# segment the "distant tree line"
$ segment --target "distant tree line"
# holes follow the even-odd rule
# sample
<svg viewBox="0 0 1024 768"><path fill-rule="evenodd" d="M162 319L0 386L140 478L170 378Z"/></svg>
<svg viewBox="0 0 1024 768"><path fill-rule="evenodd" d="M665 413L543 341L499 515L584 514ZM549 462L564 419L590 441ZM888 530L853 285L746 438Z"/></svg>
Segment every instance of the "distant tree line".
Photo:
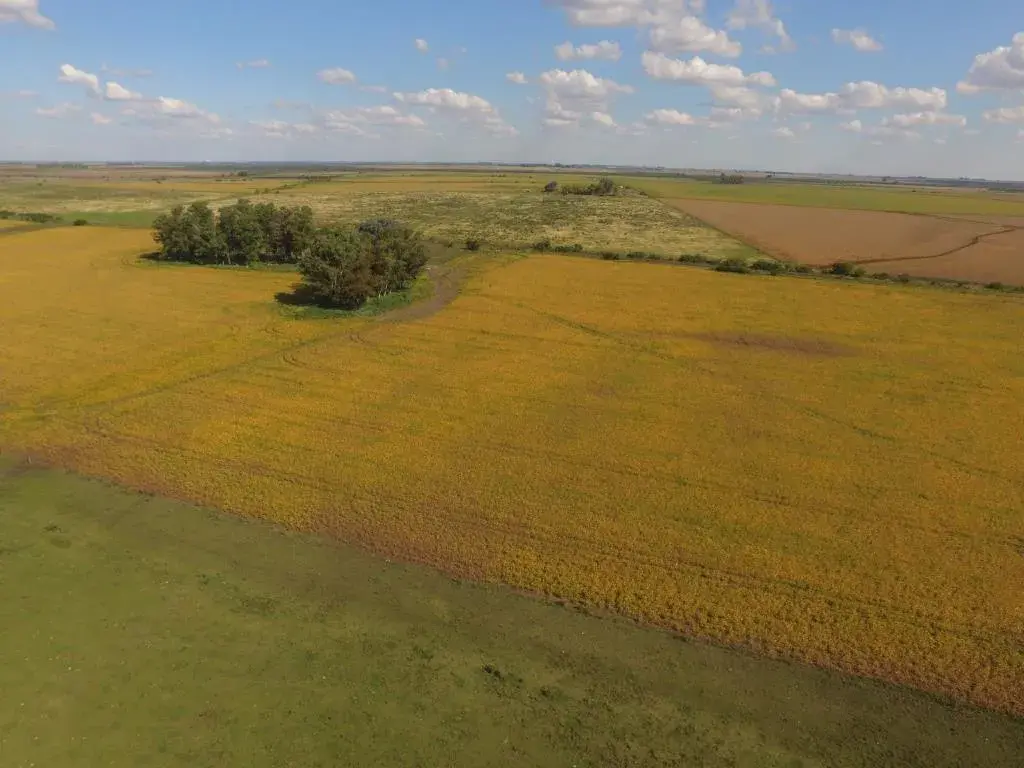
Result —
<svg viewBox="0 0 1024 768"><path fill-rule="evenodd" d="M715 183L730 185L741 185L745 183L745 179L743 175L739 174L729 174L721 173L719 177L715 179Z"/></svg>
<svg viewBox="0 0 1024 768"><path fill-rule="evenodd" d="M0 220L9 220L22 221L32 223L53 223L62 221L60 216L46 213L24 212L16 212L8 210L0 210Z"/></svg>
<svg viewBox="0 0 1024 768"><path fill-rule="evenodd" d="M200 264L251 265L268 262L297 265L303 279L301 294L312 303L347 309L357 308L371 298L402 290L410 286L426 265L427 253L421 235L397 221L382 219L369 220L354 228L315 225L312 209L307 206L291 207L241 200L216 212L204 201L178 207L155 219L153 237L160 247L159 258Z"/></svg>

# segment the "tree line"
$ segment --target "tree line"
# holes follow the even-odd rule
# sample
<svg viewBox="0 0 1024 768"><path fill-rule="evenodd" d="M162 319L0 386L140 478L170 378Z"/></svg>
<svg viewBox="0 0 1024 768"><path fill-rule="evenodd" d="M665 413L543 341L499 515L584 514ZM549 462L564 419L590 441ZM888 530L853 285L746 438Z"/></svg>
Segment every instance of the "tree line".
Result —
<svg viewBox="0 0 1024 768"><path fill-rule="evenodd" d="M421 272L427 261L426 247L420 234L399 222L387 219L372 219L354 227L316 226L312 209L307 206L292 207L241 200L216 212L207 203L199 202L177 207L155 219L153 237L160 247L159 259L202 264L251 265L265 262L297 265L302 277L302 294L313 303L345 309L357 308L371 298L407 289Z"/></svg>

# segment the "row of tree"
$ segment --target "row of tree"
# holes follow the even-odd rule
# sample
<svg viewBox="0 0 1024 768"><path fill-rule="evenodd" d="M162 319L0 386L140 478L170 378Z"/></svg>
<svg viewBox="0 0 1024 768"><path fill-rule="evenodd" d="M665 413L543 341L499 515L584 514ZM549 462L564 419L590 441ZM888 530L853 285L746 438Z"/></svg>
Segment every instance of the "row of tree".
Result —
<svg viewBox="0 0 1024 768"><path fill-rule="evenodd" d="M302 294L312 303L348 309L357 308L371 298L402 290L410 286L427 262L427 250L420 234L399 222L386 219L369 220L354 228L335 226L317 227L310 207L288 207L242 200L217 212L204 202L178 207L155 220L153 238L160 246L160 259L205 264L250 265L261 262L295 263L303 277Z"/></svg>
<svg viewBox="0 0 1024 768"><path fill-rule="evenodd" d="M241 200L233 205L221 208L218 214L206 202L196 202L186 206L177 206L168 213L160 216L154 221L154 238L161 248L161 257L170 260L207 264L225 264L246 265L259 262L296 263L300 254L309 247L317 231L311 207L297 207L277 206L271 202L254 204L247 200Z"/></svg>

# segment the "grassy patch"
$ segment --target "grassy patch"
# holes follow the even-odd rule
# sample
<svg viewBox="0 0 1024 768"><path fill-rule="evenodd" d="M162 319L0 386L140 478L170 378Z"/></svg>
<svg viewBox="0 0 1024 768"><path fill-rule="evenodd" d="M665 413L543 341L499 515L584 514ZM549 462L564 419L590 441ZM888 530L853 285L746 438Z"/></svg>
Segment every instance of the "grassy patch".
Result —
<svg viewBox="0 0 1024 768"><path fill-rule="evenodd" d="M178 503L0 460L0 656L18 662L0 665L0 726L5 764L64 766L338 766L604 766L608 765L871 768L882 765L998 768L1015 765L1024 744L1024 725L993 714L949 707L921 695L674 639L618 620L596 618L492 588L451 581L426 569L385 563L362 552Z"/></svg>
<svg viewBox="0 0 1024 768"><path fill-rule="evenodd" d="M650 251L673 258L684 252L702 252L725 257L745 248L734 240L705 226L683 213L667 208L655 200L636 194L608 197L584 197L528 191L514 193L476 192L404 191L324 195L315 187L310 187L300 193L287 195L290 203L310 204L321 218L346 223L355 223L376 216L399 219L419 229L435 240L461 245L471 238L498 248L529 248L538 241L547 240L554 246L580 245L585 250Z"/></svg>

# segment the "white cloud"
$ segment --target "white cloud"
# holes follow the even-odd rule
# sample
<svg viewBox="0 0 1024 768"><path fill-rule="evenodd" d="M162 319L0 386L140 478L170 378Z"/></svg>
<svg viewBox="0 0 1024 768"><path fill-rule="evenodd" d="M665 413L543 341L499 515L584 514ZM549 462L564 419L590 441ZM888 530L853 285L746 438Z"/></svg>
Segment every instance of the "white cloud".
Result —
<svg viewBox="0 0 1024 768"><path fill-rule="evenodd" d="M730 39L726 31L714 30L698 18L693 16L686 16L657 26L650 31L651 46L658 51L670 53L690 52L688 53L707 52L728 57L738 57L742 51L742 45Z"/></svg>
<svg viewBox="0 0 1024 768"><path fill-rule="evenodd" d="M569 41L555 47L555 55L560 60L587 59L600 59L612 61L618 61L622 54L620 43L605 40L595 44L586 44L576 47Z"/></svg>
<svg viewBox="0 0 1024 768"><path fill-rule="evenodd" d="M427 106L444 110L463 112L475 112L485 114L495 113L493 106L486 100L481 97L468 93L458 92L448 88L440 89L432 88L420 92L410 93L393 93L395 99L404 103L420 106Z"/></svg>
<svg viewBox="0 0 1024 768"><path fill-rule="evenodd" d="M106 84L104 95L104 99L112 101L136 101L142 98L141 94L129 90L114 81L111 81Z"/></svg>
<svg viewBox="0 0 1024 768"><path fill-rule="evenodd" d="M92 122L96 125L109 125L114 121L108 117L96 112L92 112L90 116Z"/></svg>
<svg viewBox="0 0 1024 768"><path fill-rule="evenodd" d="M840 129L852 133L862 133L864 129L862 121L857 119L840 124Z"/></svg>
<svg viewBox="0 0 1024 768"><path fill-rule="evenodd" d="M598 111L593 111L590 116L593 121L607 127L615 127L616 123L613 117L609 113Z"/></svg>
<svg viewBox="0 0 1024 768"><path fill-rule="evenodd" d="M772 130L772 135L778 138L793 139L797 136L791 128L784 126Z"/></svg>
<svg viewBox="0 0 1024 768"><path fill-rule="evenodd" d="M1024 142L1024 129L1023 129L1019 131L1018 132L1017 137L1017 141L1020 142Z"/></svg>
<svg viewBox="0 0 1024 768"><path fill-rule="evenodd" d="M598 77L586 70L578 69L573 71L557 70L550 70L541 74L538 81L546 93L546 125L559 126L577 123L585 116L591 113L608 113L610 101L618 94L630 94L635 90L630 86L618 83L612 80Z"/></svg>
<svg viewBox="0 0 1024 768"><path fill-rule="evenodd" d="M236 63L236 67L240 70L245 69L259 69L271 67L271 62L265 58L264 58L254 60Z"/></svg>
<svg viewBox="0 0 1024 768"><path fill-rule="evenodd" d="M862 52L878 52L883 50L882 44L872 38L866 30L860 28L848 30L834 28L831 33L833 41L841 45L850 45L856 50Z"/></svg>
<svg viewBox="0 0 1024 768"><path fill-rule="evenodd" d="M42 15L39 10L39 0L0 0L0 23L14 23L21 22L33 27L50 30L55 29L56 25L52 20Z"/></svg>
<svg viewBox="0 0 1024 768"><path fill-rule="evenodd" d="M598 77L586 70L579 69L571 71L557 70L550 70L542 73L539 79L541 84L560 97L576 100L585 100L603 102L615 93L631 93L635 90L630 86L618 83L612 80Z"/></svg>
<svg viewBox="0 0 1024 768"><path fill-rule="evenodd" d="M691 126L697 124L698 120L689 114L672 109L657 109L645 114L644 119L648 123L653 124L671 126Z"/></svg>
<svg viewBox="0 0 1024 768"><path fill-rule="evenodd" d="M331 68L320 70L317 74L317 78L322 82L332 85L336 85L351 84L356 82L357 78L351 71L339 67L337 68Z"/></svg>
<svg viewBox="0 0 1024 768"><path fill-rule="evenodd" d="M359 90L364 92L375 93L387 93L389 89L385 86L381 85L363 85L359 86Z"/></svg>
<svg viewBox="0 0 1024 768"><path fill-rule="evenodd" d="M983 53L976 56L965 79L958 84L957 88L960 93L972 94L985 90L1024 90L1024 31L1013 36L1010 46L1001 46L988 53Z"/></svg>
<svg viewBox="0 0 1024 768"><path fill-rule="evenodd" d="M944 125L960 127L965 127L968 119L964 116L938 112L924 111L907 114L897 114L883 120L883 125L904 128L909 128L919 126L933 126Z"/></svg>
<svg viewBox="0 0 1024 768"><path fill-rule="evenodd" d="M194 104L178 99L160 96L153 104L154 111L159 115L172 118L203 120L207 122L216 124L220 122L219 116L201 109Z"/></svg>
<svg viewBox="0 0 1024 768"><path fill-rule="evenodd" d="M506 73L506 80L509 82L520 85L527 85L528 80L524 73L516 71L514 72Z"/></svg>
<svg viewBox="0 0 1024 768"><path fill-rule="evenodd" d="M728 18L727 24L730 29L741 30L751 28L758 28L777 37L783 50L792 50L796 47L783 22L774 15L774 10L770 0L736 0L736 4Z"/></svg>
<svg viewBox="0 0 1024 768"><path fill-rule="evenodd" d="M898 87L892 88L869 81L848 83L837 93L802 94L789 89L780 90L778 105L779 111L794 113L838 113L855 111L861 109L913 109L930 112L943 110L948 104L947 91L935 87L928 89Z"/></svg>
<svg viewBox="0 0 1024 768"><path fill-rule="evenodd" d="M429 50L429 44L425 39L419 38L414 41L414 45L417 51L421 53L427 53Z"/></svg>
<svg viewBox="0 0 1024 768"><path fill-rule="evenodd" d="M85 86L92 94L99 94L99 79L95 74L89 73L79 69L69 64L65 64L60 67L60 75L57 81L65 83Z"/></svg>
<svg viewBox="0 0 1024 768"><path fill-rule="evenodd" d="M688 61L671 58L662 54L648 51L643 54L642 61L646 73L653 78L681 82L693 85L717 85L735 87L752 85L772 86L776 84L775 78L768 72L758 72L747 75L738 66L711 64L698 56Z"/></svg>
<svg viewBox="0 0 1024 768"><path fill-rule="evenodd" d="M756 106L751 107L733 106L712 106L709 117L712 122L732 122L750 119L756 119L761 116L763 110Z"/></svg>
<svg viewBox="0 0 1024 768"><path fill-rule="evenodd" d="M704 0L546 0L548 5L560 7L566 12L569 22L575 26L590 27L611 27L648 26L690 13L703 13L705 6Z"/></svg>
<svg viewBox="0 0 1024 768"><path fill-rule="evenodd" d="M319 126L307 123L292 123L276 120L257 120L249 122L252 126L260 129L267 138L293 139L298 135L310 136L320 131Z"/></svg>
<svg viewBox="0 0 1024 768"><path fill-rule="evenodd" d="M1020 122L1024 123L1024 105L1017 107L1007 107L984 111L983 116L986 121L1000 123L1013 123Z"/></svg>
<svg viewBox="0 0 1024 768"><path fill-rule="evenodd" d="M40 107L35 110L35 114L39 116L51 119L61 119L66 118L81 112L81 106L70 103L64 103L51 108L46 108Z"/></svg>

